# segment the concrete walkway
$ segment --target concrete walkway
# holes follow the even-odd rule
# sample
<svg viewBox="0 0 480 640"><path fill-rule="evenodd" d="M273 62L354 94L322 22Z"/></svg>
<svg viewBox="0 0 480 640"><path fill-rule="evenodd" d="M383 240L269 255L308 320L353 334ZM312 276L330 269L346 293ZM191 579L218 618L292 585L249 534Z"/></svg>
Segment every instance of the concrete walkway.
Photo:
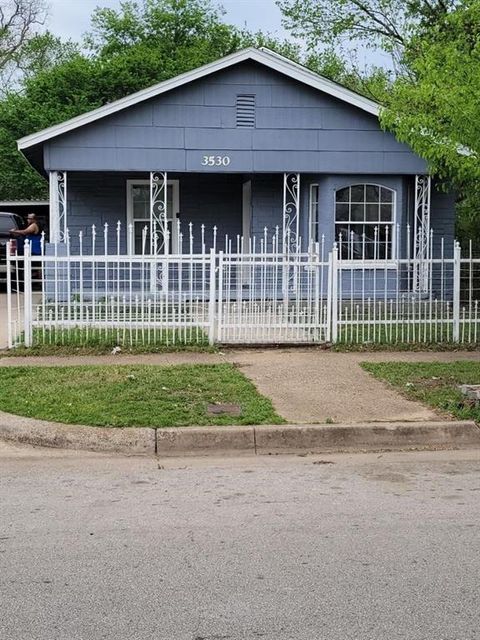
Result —
<svg viewBox="0 0 480 640"><path fill-rule="evenodd" d="M330 419L337 423L353 423L369 421L418 421L438 419L438 414L417 402L409 401L387 385L375 379L361 368L360 363L366 361L452 361L460 359L480 359L480 354L474 353L340 353L318 350L291 349L287 350L240 351L228 353L227 358L238 365L245 374L254 381L260 392L272 399L277 411L289 421L306 423L323 422Z"/></svg>
<svg viewBox="0 0 480 640"><path fill-rule="evenodd" d="M53 357L14 357L0 358L0 366L34 366L106 364L154 364L159 365L233 363L255 383L260 392L271 398L277 411L289 421L295 423L322 423L329 419L337 423L357 423L375 421L415 421L438 420L438 414L418 403L407 400L383 383L374 379L359 366L362 361L426 361L449 362L465 359L480 361L480 352L418 353L384 352L378 353L336 353L313 348L303 349L256 349L230 350L217 354L184 352L164 354L101 356Z"/></svg>

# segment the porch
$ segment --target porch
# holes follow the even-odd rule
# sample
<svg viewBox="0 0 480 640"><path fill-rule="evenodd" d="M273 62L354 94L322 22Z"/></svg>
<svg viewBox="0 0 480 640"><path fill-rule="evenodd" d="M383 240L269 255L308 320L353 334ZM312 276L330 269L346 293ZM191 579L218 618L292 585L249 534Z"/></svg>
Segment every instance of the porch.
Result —
<svg viewBox="0 0 480 640"><path fill-rule="evenodd" d="M343 175L284 173L197 173L151 172L147 174L127 172L81 172L51 171L50 176L50 245L70 245L56 250L72 254L94 252L100 243L108 242L106 252L133 255L166 255L206 253L210 250L252 254L265 249L293 253L310 251L313 244L322 243L328 253L337 242L342 257L354 260L393 260L410 256L424 259L428 258L432 222L440 224L446 241L451 230L445 228L437 193L432 191L430 176Z"/></svg>

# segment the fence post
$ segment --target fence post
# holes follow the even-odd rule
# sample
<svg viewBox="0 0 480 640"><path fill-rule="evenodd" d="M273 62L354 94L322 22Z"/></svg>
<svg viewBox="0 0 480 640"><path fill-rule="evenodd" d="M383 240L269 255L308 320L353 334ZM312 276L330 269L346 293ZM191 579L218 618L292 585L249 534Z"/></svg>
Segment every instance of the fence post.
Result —
<svg viewBox="0 0 480 640"><path fill-rule="evenodd" d="M7 241L6 248L7 274L7 343L9 350L13 347L12 324L12 286L11 271L12 267L11 250L11 241Z"/></svg>
<svg viewBox="0 0 480 640"><path fill-rule="evenodd" d="M24 261L24 344L27 348L32 346L32 279L31 266L30 245L29 241L25 241L23 263Z"/></svg>
<svg viewBox="0 0 480 640"><path fill-rule="evenodd" d="M223 291L224 260L224 252L220 250L218 257L218 299L217 322L217 341L221 342L223 338L223 329L222 325L223 321L222 314L222 306L224 294Z"/></svg>
<svg viewBox="0 0 480 640"><path fill-rule="evenodd" d="M454 245L453 277L453 308L452 312L453 320L453 329L452 336L454 342L460 342L460 290L461 268L461 248L460 244L457 240Z"/></svg>
<svg viewBox="0 0 480 640"><path fill-rule="evenodd" d="M338 255L338 248L336 243L329 255L328 283L327 296L327 320L326 341L334 343L337 341L338 337Z"/></svg>
<svg viewBox="0 0 480 640"><path fill-rule="evenodd" d="M209 323L209 344L212 345L215 343L215 308L216 296L215 292L216 272L216 260L215 251L212 247L210 253L210 271L209 294L208 319Z"/></svg>
<svg viewBox="0 0 480 640"><path fill-rule="evenodd" d="M339 275L338 266L338 248L335 242L332 252L332 320L331 339L332 343L336 343L338 339L338 273Z"/></svg>

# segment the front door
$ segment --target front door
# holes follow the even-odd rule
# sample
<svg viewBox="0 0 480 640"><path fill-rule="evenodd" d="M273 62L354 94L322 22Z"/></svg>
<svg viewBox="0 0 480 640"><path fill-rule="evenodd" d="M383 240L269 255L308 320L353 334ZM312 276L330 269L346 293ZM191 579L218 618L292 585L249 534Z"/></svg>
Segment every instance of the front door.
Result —
<svg viewBox="0 0 480 640"><path fill-rule="evenodd" d="M150 182L147 180L129 180L127 183L127 222L133 226L133 233L132 250L134 254L150 253ZM179 180L169 180L167 183L167 226L169 233L169 253L179 253L178 235L179 193Z"/></svg>

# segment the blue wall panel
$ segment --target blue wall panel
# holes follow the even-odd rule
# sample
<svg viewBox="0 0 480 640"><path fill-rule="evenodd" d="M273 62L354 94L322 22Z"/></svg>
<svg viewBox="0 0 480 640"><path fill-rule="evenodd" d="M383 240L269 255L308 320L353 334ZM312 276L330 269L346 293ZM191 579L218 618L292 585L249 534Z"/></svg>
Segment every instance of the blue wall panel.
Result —
<svg viewBox="0 0 480 640"><path fill-rule="evenodd" d="M167 93L54 139L45 148L45 164L47 169L87 171L146 171L155 170L208 172L212 173L298 171L347 173L360 171L364 173L413 174L425 171L425 163L390 134L382 131L376 117L255 63L246 62ZM236 129L236 104L237 94L254 94L256 98L255 129L248 131ZM202 167L202 155L229 155L229 166Z"/></svg>

